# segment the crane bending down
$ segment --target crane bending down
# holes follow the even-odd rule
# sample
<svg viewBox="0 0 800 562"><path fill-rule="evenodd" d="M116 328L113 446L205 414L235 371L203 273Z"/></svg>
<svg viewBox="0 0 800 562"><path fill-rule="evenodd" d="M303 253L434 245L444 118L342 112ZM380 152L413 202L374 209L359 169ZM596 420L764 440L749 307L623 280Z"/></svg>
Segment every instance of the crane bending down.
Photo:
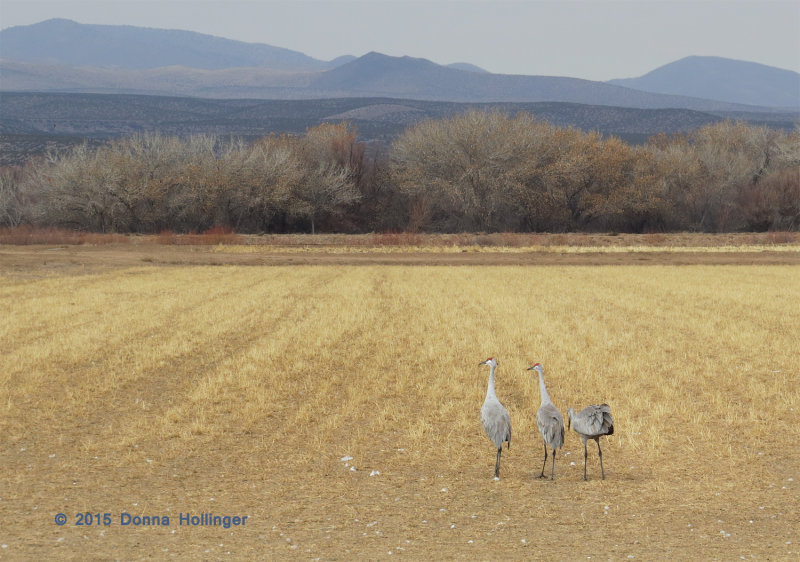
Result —
<svg viewBox="0 0 800 562"><path fill-rule="evenodd" d="M546 464L548 453L547 448L549 444L552 449L552 457L551 480L554 480L554 466L557 449L562 447L564 442L564 427L563 418L560 412L555 406L550 398L545 385L543 374L543 367L539 362L527 369L538 371L541 402L537 415L537 425L544 442L544 460L542 470L538 478L546 478L544 471Z"/></svg>
<svg viewBox="0 0 800 562"><path fill-rule="evenodd" d="M497 457L495 469L495 480L499 480L500 463L502 447L504 441L508 443L508 448L510 448L511 435L511 426L510 417L507 411L497 398L495 390L495 371L498 364L495 358L490 358L485 361L478 364L490 366L490 373L487 392L485 400L481 409L481 417L484 429L497 448Z"/></svg>
<svg viewBox="0 0 800 562"><path fill-rule="evenodd" d="M612 435L614 432L613 420L611 415L610 407L606 404L588 406L576 414L571 407L568 411L568 426L571 425L575 432L578 433L584 445L584 480L587 480L586 463L587 465L587 439L594 439L598 447L598 455L600 460L602 480L605 478L602 457L602 453L599 442L599 438L604 435Z"/></svg>

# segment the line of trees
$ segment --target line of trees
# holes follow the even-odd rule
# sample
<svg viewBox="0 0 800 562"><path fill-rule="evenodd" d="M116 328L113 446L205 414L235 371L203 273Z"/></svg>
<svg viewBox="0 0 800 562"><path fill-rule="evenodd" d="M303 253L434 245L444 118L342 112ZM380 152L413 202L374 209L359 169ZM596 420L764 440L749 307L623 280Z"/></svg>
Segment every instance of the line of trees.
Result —
<svg viewBox="0 0 800 562"><path fill-rule="evenodd" d="M390 146L358 142L355 129L348 123L319 125L302 136L271 135L252 143L210 136L168 137L152 132L114 140L96 150L85 146L0 172L0 227L26 224L105 232L198 232L219 226L240 232L489 231L732 231L797 230L800 226L800 135L733 122L713 124L686 135L656 136L643 146L631 146L618 139L576 129L554 127L525 113L510 116L497 112L470 111L447 119L422 122L406 130Z"/></svg>

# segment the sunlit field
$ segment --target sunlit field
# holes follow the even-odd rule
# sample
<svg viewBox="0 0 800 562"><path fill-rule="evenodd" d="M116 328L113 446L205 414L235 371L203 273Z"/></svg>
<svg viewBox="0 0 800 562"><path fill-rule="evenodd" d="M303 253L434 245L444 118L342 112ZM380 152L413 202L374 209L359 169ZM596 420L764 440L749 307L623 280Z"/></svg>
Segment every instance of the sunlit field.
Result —
<svg viewBox="0 0 800 562"><path fill-rule="evenodd" d="M800 387L800 269L794 265L500 266L314 266L158 265L140 265L42 275L0 274L0 558L9 559L341 559L671 559L793 559L800 555ZM602 441L606 479L601 480L595 444L589 443L588 483L583 481L583 447L577 434L569 433L555 463L555 481L537 479L544 457L535 417L539 402L538 381L525 368L541 361L550 395L561 411L603 402L611 406L616 433ZM512 443L502 456L501 481L493 481L495 450L480 425L480 408L486 392L488 367L477 365L491 355L498 359L497 394L512 416ZM185 514L229 516L230 526L181 523ZM63 527L54 521L59 512L67 516Z"/></svg>

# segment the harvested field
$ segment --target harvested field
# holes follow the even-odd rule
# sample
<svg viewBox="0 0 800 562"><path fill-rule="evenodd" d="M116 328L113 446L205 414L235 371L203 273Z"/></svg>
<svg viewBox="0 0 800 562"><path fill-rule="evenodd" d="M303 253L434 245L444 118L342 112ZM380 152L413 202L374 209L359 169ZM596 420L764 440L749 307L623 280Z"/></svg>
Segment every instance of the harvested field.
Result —
<svg viewBox="0 0 800 562"><path fill-rule="evenodd" d="M480 251L446 252L277 251L269 245L244 252L226 247L116 242L112 244L0 246L0 508L0 557L7 559L388 559L523 559L794 559L800 551L798 415L800 362L800 274L796 250L617 252ZM539 400L537 382L525 368L542 361L551 397L561 410L607 401L614 415L616 434L602 441L607 480L600 480L596 452L589 443L589 481L584 483L581 439L571 432L557 458L555 481L537 479L543 454L534 419ZM497 392L512 416L513 442L504 454L500 482L492 481L495 455L478 419L489 370L477 364L489 356L498 357ZM248 518L237 525L180 524L185 513ZM76 525L80 513L93 513L91 525ZM62 527L54 522L59 512L68 518Z"/></svg>

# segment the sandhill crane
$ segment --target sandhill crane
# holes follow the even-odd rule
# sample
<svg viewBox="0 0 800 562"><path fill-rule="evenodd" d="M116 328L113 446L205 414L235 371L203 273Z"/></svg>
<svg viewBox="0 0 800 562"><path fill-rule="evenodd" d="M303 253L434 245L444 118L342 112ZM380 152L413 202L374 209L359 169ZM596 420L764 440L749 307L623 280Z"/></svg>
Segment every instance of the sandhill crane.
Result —
<svg viewBox="0 0 800 562"><path fill-rule="evenodd" d="M587 462L587 439L594 439L598 447L598 455L600 460L602 479L605 479L602 458L602 453L599 442L599 438L604 435L612 435L614 432L613 420L610 411L610 407L606 404L588 406L576 414L571 407L568 411L568 430L570 424L576 433L578 433L582 440L584 445L584 480L587 480L586 466Z"/></svg>
<svg viewBox="0 0 800 562"><path fill-rule="evenodd" d="M497 457L495 469L495 480L499 480L500 461L502 448L502 443L506 440L510 449L511 433L511 426L510 417L505 407L501 404L496 395L495 388L495 371L498 364L495 358L490 358L485 361L478 364L490 366L490 373L487 392L485 400L481 409L481 417L484 428L488 436L494 443L497 448Z"/></svg>
<svg viewBox="0 0 800 562"><path fill-rule="evenodd" d="M542 470L538 478L546 478L544 471L548 453L547 448L548 444L553 450L552 457L551 480L554 479L554 466L557 449L563 446L564 440L564 429L563 418L560 412L555 406L550 398L545 385L543 374L543 366L539 362L527 369L538 371L541 402L537 415L537 425L544 442L544 460Z"/></svg>

